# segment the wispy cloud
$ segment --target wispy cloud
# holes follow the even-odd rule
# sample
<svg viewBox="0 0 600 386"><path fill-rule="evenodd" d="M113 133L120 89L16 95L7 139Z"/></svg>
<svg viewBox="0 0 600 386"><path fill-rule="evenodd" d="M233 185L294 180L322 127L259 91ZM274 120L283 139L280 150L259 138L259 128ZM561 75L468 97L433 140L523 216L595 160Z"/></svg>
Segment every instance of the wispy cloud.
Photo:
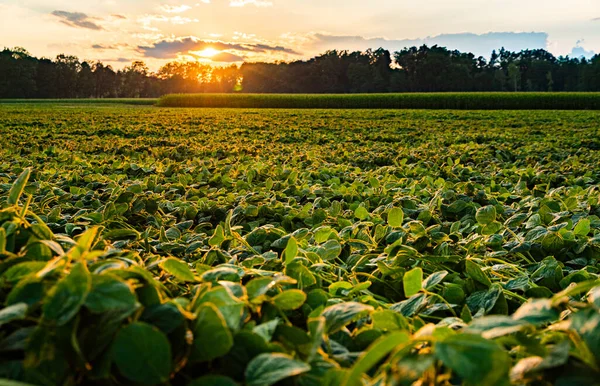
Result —
<svg viewBox="0 0 600 386"><path fill-rule="evenodd" d="M192 7L188 5L179 5L175 6L167 5L163 5L159 8L163 11L169 13L181 13L191 9Z"/></svg>
<svg viewBox="0 0 600 386"><path fill-rule="evenodd" d="M595 17L597 18L593 18L592 21L600 21L600 17Z"/></svg>
<svg viewBox="0 0 600 386"><path fill-rule="evenodd" d="M132 61L132 59L121 57L117 58L111 58L103 59L99 60L102 62L115 63L131 63Z"/></svg>
<svg viewBox="0 0 600 386"><path fill-rule="evenodd" d="M56 10L51 13L60 19L60 22L71 27L88 29L95 30L103 30L103 27L93 21L94 19L83 13L77 12L72 12Z"/></svg>
<svg viewBox="0 0 600 386"><path fill-rule="evenodd" d="M272 53L277 52L291 54L298 54L296 51L282 46L275 46L266 44L252 43L233 43L218 41L213 41L201 40L194 37L186 37L172 40L161 40L149 46L138 46L138 51L146 57L162 59L174 58L181 54L188 54L192 51L201 51L210 48L221 51L226 50L231 50L244 52L261 53Z"/></svg>
<svg viewBox="0 0 600 386"><path fill-rule="evenodd" d="M170 17L163 15L144 15L137 20L142 24L145 29L150 30L157 30L151 27L151 24L156 22L163 23L169 23L177 25L180 25L199 22L198 19L179 16L180 15Z"/></svg>
<svg viewBox="0 0 600 386"><path fill-rule="evenodd" d="M229 6L234 7L243 7L247 5L253 5L259 7L268 7L273 5L273 3L269 1L259 0L230 0Z"/></svg>
<svg viewBox="0 0 600 386"><path fill-rule="evenodd" d="M454 34L443 34L431 37L412 39L367 38L360 36L331 35L319 33L315 33L302 39L294 36L288 36L288 41L303 41L303 45L307 45L315 51L320 51L332 49L364 50L368 48L377 48L381 47L393 51L413 46L428 45L437 45L466 52L471 52L477 55L488 56L495 49L505 48L512 51L519 51L523 49L548 48L548 34L535 32L492 32L483 34L464 33Z"/></svg>
<svg viewBox="0 0 600 386"><path fill-rule="evenodd" d="M118 50L118 49L130 47L128 44L124 43L121 43L117 44L95 44L91 46L92 49L99 50Z"/></svg>
<svg viewBox="0 0 600 386"><path fill-rule="evenodd" d="M236 40L244 39L245 40L255 40L256 38L256 34L248 34L241 32L236 31L233 35L233 39Z"/></svg>

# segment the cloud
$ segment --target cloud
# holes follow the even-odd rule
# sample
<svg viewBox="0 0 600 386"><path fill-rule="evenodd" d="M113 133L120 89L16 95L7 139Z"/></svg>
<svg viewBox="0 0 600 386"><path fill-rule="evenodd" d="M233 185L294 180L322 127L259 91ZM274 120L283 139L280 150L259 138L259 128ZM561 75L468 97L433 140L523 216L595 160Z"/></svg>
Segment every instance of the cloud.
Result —
<svg viewBox="0 0 600 386"><path fill-rule="evenodd" d="M129 45L124 43L119 43L121 44L111 44L107 45L103 44L95 44L91 46L92 49L99 50L117 50L121 48L125 48L129 47Z"/></svg>
<svg viewBox="0 0 600 386"><path fill-rule="evenodd" d="M243 7L246 5L253 5L259 7L268 7L273 5L273 3L269 1L259 0L230 0L229 6L234 7Z"/></svg>
<svg viewBox="0 0 600 386"><path fill-rule="evenodd" d="M104 30L101 26L92 21L93 19L87 16L86 14L78 12L71 12L56 10L52 12L52 15L57 17L61 19L60 22L71 27L88 29L95 30Z"/></svg>
<svg viewBox="0 0 600 386"><path fill-rule="evenodd" d="M132 62L132 60L127 58L121 57L117 58L111 59L105 59L101 61L104 62L113 62L124 63L128 63Z"/></svg>
<svg viewBox="0 0 600 386"><path fill-rule="evenodd" d="M112 14L111 16L118 19L128 19L125 16L117 14Z"/></svg>
<svg viewBox="0 0 600 386"><path fill-rule="evenodd" d="M231 50L244 52L261 53L271 53L276 52L280 53L297 54L294 50L280 46L273 46L265 44L247 43L231 43L219 41L210 41L200 40L194 37L186 37L173 40L164 40L156 42L150 46L138 46L138 51L146 57L162 59L174 58L181 54L187 54L191 51L201 51L210 48L221 51L226 50Z"/></svg>
<svg viewBox="0 0 600 386"><path fill-rule="evenodd" d="M200 20L179 16L180 15L169 17L162 15L144 15L137 20L143 25L144 29L151 30L157 30L149 26L154 22L162 22L180 25L191 23L196 23Z"/></svg>
<svg viewBox="0 0 600 386"><path fill-rule="evenodd" d="M576 46L572 48L571 52L568 57L575 58L580 58L578 59L584 58L588 59L592 58L595 54L596 53L592 50L587 51L584 47L580 46L585 42L583 40L579 40L576 42Z"/></svg>
<svg viewBox="0 0 600 386"><path fill-rule="evenodd" d="M109 58L111 57L107 58L99 59L99 61L105 64L108 63L112 63L129 64L133 62L133 59L123 57Z"/></svg>
<svg viewBox="0 0 600 386"><path fill-rule="evenodd" d="M597 18L593 18L592 21L600 21L600 17L595 17Z"/></svg>
<svg viewBox="0 0 600 386"><path fill-rule="evenodd" d="M185 5L172 6L170 5L163 5L159 8L163 11L169 13L181 13L191 9L192 7Z"/></svg>
<svg viewBox="0 0 600 386"><path fill-rule="evenodd" d="M471 52L479 56L489 56L494 49L505 48L512 51L519 51L524 49L547 48L548 44L548 34L535 32L526 33L514 32L491 32L479 35L471 33L449 34L444 34L431 37L412 39L367 38L360 36L341 36L316 33L309 40L309 44L317 51L322 51L328 49L364 50L370 48L377 48L381 47L393 51L397 51L408 47L424 45L437 45L465 52Z"/></svg>
<svg viewBox="0 0 600 386"><path fill-rule="evenodd" d="M193 19L185 17L177 16L175 16L170 18L169 17L168 21L173 24L179 24L177 25L192 23L196 23L200 21L197 19Z"/></svg>
<svg viewBox="0 0 600 386"><path fill-rule="evenodd" d="M227 52L222 52L220 53L215 55L209 58L211 61L216 62L225 62L229 63L238 62L242 62L246 59L242 56L237 55Z"/></svg>
<svg viewBox="0 0 600 386"><path fill-rule="evenodd" d="M232 38L235 40L241 40L239 39L250 40L256 40L256 34L247 34L242 32L236 31L235 31Z"/></svg>
<svg viewBox="0 0 600 386"><path fill-rule="evenodd" d="M294 54L298 54L298 53L291 49L286 48L281 46L273 46L262 44L250 44L252 45L247 45L252 47L251 51L258 52L268 52L266 51L280 52Z"/></svg>

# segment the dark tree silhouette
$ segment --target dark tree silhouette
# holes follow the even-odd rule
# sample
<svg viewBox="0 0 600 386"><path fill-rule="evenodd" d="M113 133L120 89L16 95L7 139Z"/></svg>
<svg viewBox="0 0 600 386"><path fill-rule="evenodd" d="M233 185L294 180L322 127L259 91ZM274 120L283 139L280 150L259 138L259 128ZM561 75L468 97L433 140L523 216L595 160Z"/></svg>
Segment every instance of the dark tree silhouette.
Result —
<svg viewBox="0 0 600 386"><path fill-rule="evenodd" d="M488 62L485 58L437 46L423 46L404 49L393 54L384 49L351 52L332 50L309 60L271 63L245 63L240 66L214 67L198 62L169 62L153 74L143 62L137 61L117 72L101 62L81 62L76 56L58 55L55 59L35 58L21 47L0 51L0 98L66 98L155 97L169 93L226 93L235 92L258 93L376 93L399 92L489 91L600 91L600 54L588 60L582 58L556 57L542 49L513 52L502 49L492 52Z"/></svg>

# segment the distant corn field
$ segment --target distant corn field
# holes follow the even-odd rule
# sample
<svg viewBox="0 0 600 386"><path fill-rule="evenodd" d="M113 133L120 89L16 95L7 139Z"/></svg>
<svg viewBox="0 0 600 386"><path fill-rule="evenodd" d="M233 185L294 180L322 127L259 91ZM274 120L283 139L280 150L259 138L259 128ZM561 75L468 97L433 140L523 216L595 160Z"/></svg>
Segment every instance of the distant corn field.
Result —
<svg viewBox="0 0 600 386"><path fill-rule="evenodd" d="M292 108L357 109L414 109L503 110L530 110L534 109L575 110L600 110L600 93L533 93L414 93L392 94L173 94L164 96L159 99L158 105L164 107L214 107L243 108Z"/></svg>

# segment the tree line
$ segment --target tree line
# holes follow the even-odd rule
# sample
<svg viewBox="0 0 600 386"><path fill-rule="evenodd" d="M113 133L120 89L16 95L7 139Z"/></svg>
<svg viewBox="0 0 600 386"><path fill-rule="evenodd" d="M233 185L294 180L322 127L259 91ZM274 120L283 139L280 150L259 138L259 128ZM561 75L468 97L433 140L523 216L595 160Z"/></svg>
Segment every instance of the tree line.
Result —
<svg viewBox="0 0 600 386"><path fill-rule="evenodd" d="M156 97L170 93L225 93L236 92L259 93L372 93L405 92L484 91L600 91L600 54L588 59L583 58L557 57L542 49L513 52L501 49L492 53L489 60L471 54L436 46L424 46L404 49L393 54L383 49L351 52L332 50L308 60L272 63L244 63L240 66L216 67L198 62L172 62L163 66L156 72L151 72L143 62L137 61L119 71L99 61L93 62L81 61L76 57L62 54L53 59L35 57L22 48L0 50L0 98L65 98Z"/></svg>

